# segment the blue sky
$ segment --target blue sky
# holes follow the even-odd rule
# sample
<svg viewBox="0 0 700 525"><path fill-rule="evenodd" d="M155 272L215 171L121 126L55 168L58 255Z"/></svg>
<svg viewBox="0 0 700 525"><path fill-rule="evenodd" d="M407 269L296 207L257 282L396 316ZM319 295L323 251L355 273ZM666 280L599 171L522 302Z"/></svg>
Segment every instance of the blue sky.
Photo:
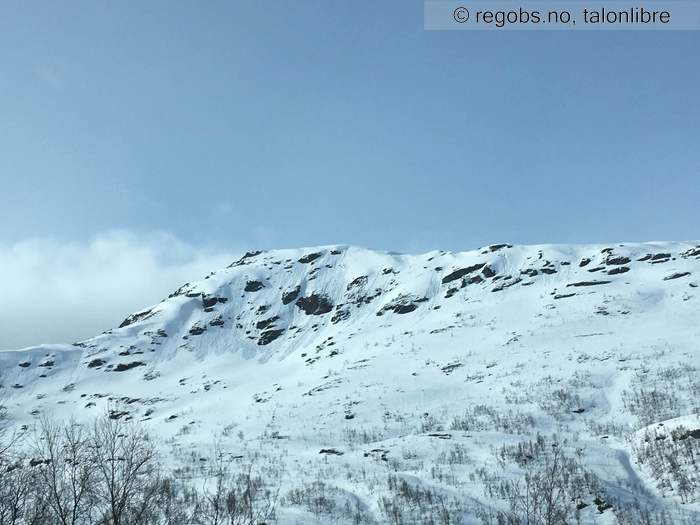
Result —
<svg viewBox="0 0 700 525"><path fill-rule="evenodd" d="M317 1L153 2L4 2L0 19L0 328L0 348L80 339L117 325L126 314L157 301L185 281L222 266L243 250L339 243L410 252L471 249L493 242L546 243L697 239L700 161L700 32L424 32L421 1Z"/></svg>
<svg viewBox="0 0 700 525"><path fill-rule="evenodd" d="M700 67L700 32L427 32L422 29L422 2L323 1L155 2L7 2L0 20L0 178L2 183L1 238L6 243L37 236L76 241L116 227L134 231L165 230L188 242L224 247L273 247L342 243L397 250L465 249L497 241L523 243L682 239L697 237L697 206L700 201Z"/></svg>

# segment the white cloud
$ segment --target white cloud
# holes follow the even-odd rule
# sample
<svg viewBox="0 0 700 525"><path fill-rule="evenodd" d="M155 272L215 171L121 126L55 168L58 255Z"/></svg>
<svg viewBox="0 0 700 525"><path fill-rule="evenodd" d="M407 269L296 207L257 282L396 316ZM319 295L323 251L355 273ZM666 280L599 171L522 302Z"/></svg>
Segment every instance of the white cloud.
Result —
<svg viewBox="0 0 700 525"><path fill-rule="evenodd" d="M119 324L129 313L158 302L183 283L202 278L212 271L224 267L237 257L238 253L222 253L189 245L166 233L141 234L125 231L110 231L83 243L65 243L45 238L31 239L8 245L0 244L0 349L18 348L48 342L74 342L100 333Z"/></svg>

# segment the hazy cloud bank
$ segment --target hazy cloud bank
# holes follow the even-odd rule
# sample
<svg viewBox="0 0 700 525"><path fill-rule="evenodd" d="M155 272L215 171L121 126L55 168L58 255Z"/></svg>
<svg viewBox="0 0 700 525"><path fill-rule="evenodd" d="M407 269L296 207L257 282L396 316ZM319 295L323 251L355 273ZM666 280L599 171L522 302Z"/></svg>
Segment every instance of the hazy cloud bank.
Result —
<svg viewBox="0 0 700 525"><path fill-rule="evenodd" d="M0 349L12 349L47 342L72 342L95 335L118 325L129 313L158 302L183 283L202 278L210 272L225 266L237 257L237 252L224 253L190 245L166 233L138 234L127 231L112 231L97 236L86 242L67 243L45 238L30 239L13 244L0 244Z"/></svg>

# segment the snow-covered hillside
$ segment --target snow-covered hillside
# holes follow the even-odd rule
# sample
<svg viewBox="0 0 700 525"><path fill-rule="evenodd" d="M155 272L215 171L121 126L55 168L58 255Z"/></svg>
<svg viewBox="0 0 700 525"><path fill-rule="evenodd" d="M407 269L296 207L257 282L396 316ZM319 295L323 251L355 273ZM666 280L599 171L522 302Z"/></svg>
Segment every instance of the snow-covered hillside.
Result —
<svg viewBox="0 0 700 525"><path fill-rule="evenodd" d="M645 515L664 523L700 523L700 418L700 245L687 243L648 243L592 246L491 246L463 253L390 254L343 246L252 253L196 283L186 284L158 304L128 316L117 329L72 345L45 345L0 354L0 373L12 422L30 426L41 414L88 419L108 409L113 417L143 421L173 454L172 461L194 467L214 439L234 458L251 454L281 469L280 523L353 523L360 514L368 522L421 523L438 502L465 523L496 522L494 511L507 508L513 492L506 481L523 479L536 459L558 446L583 476L568 495L582 523L640 523ZM327 504L319 508L304 495L322 490Z"/></svg>

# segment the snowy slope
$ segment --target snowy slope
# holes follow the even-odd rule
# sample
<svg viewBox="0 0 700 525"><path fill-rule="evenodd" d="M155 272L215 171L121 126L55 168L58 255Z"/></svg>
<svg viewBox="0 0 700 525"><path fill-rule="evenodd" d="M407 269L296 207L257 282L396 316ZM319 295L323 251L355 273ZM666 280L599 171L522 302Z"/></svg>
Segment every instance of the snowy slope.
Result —
<svg viewBox="0 0 700 525"><path fill-rule="evenodd" d="M322 479L338 502L349 502L381 523L386 521L379 500L391 491L385 480L391 474L459 501L463 521L477 523L484 508L502 508L506 503L484 491L488 475L519 476L517 464L499 464L498 448L555 433L600 481L599 494L583 494L577 503L583 523L622 523L628 506L665 514L670 522L700 522L698 487L682 495L657 461L654 473L639 452L645 430L669 420L683 432L699 429L700 245L693 243L650 243L598 246L523 246L495 245L464 253L434 252L421 255L400 255L341 246L253 253L198 282L184 285L160 303L128 316L120 327L73 345L44 345L0 354L0 369L11 415L18 424L30 425L42 414L87 419L109 409L115 416L143 421L166 443L180 451L176 461L198 456L216 434L234 456L254 448L264 457L284 465L283 492ZM281 508L280 522L307 523L311 511L287 497ZM682 442L696 451L700 436L688 434ZM338 509L332 520L353 522Z"/></svg>

